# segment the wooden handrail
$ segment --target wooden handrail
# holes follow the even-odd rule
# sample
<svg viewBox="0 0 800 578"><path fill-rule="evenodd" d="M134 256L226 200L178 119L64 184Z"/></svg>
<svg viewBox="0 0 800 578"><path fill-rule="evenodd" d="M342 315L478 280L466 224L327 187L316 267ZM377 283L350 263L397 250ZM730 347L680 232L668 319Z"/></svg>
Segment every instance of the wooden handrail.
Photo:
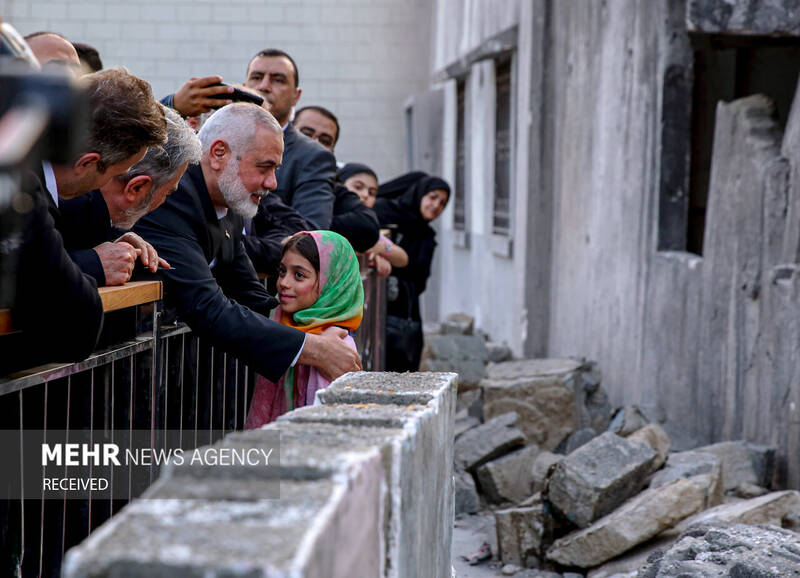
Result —
<svg viewBox="0 0 800 578"><path fill-rule="evenodd" d="M104 312L108 312L156 301L162 299L162 283L159 281L136 281L134 282L129 282L121 286L107 287L103 287L98 289L103 305Z"/></svg>
<svg viewBox="0 0 800 578"><path fill-rule="evenodd" d="M12 326L11 313L11 309L0 309L0 335L4 335L9 334L13 332Z"/></svg>
<svg viewBox="0 0 800 578"><path fill-rule="evenodd" d="M102 287L98 289L104 312L108 312L156 301L162 299L162 283L158 281L136 281L127 283L121 286L107 287ZM13 333L11 309L0 309L0 335L7 335Z"/></svg>

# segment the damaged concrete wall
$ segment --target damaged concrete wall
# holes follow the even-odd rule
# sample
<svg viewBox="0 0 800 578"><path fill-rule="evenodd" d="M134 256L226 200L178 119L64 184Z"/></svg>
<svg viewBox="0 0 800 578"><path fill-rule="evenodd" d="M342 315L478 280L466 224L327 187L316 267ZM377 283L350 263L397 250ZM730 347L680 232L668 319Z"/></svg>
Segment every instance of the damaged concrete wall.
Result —
<svg viewBox="0 0 800 578"><path fill-rule="evenodd" d="M654 253L660 115L661 75L670 39L664 24L669 15L670 2L623 2L553 3L548 30L551 54L547 60L545 114L548 119L543 136L545 178L551 188L554 202L549 355L556 357L582 355L598 360L614 403L637 403L646 406L655 376L642 374L645 310L648 287L648 265Z"/></svg>
<svg viewBox="0 0 800 578"><path fill-rule="evenodd" d="M778 482L800 489L800 465L786 459L800 453L800 386L795 368L800 328L797 304L800 249L800 114L796 98L784 135L765 98L752 97L719 107L706 218L704 256L684 252L687 222L693 53L688 33L723 34L736 39L797 34L797 0L726 2L719 0L610 0L587 2L476 3L439 0L435 66L446 69L492 36L494 26L516 22L519 30L516 82L528 92L523 100L518 88L514 252L505 264L493 253L486 225L492 191L478 165L486 155L473 153L469 196L473 228L467 248L443 218L441 314L460 309L476 317L476 325L497 340L508 340L517 354L553 357L583 356L599 361L605 384L614 405L637 403L669 432L676 450L737 437L778 447ZM490 101L470 82L471 146L483 152L491 141L487 134ZM447 109L454 107L451 88Z"/></svg>
<svg viewBox="0 0 800 578"><path fill-rule="evenodd" d="M598 360L604 372L606 386L615 404L638 402L653 418L663 422L678 449L719 440L740 438L778 446L778 483L800 488L800 466L788 457L798 455L800 432L800 385L795 371L800 318L797 314L797 276L794 264L797 260L798 135L800 124L797 98L784 137L768 98L754 96L718 106L703 257L685 253L656 251L658 189L661 155L663 77L679 31L669 29L670 15L686 9L682 2L606 2L560 4L548 29L554 40L549 72L551 124L545 134L543 149L553 151L543 165L552 175L554 219L550 356L585 355Z"/></svg>

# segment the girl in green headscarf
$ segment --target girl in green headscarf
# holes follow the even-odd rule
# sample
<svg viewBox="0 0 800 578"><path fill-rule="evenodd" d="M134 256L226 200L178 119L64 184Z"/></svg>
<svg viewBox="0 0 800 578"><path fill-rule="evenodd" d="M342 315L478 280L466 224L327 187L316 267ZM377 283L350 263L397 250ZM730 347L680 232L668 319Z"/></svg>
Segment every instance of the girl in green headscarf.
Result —
<svg viewBox="0 0 800 578"><path fill-rule="evenodd" d="M332 231L303 231L292 236L284 245L277 286L280 305L273 313L273 318L281 323L303 331L318 334L333 325L353 331L359 327L363 315L364 295L359 265L354 250L345 238ZM314 367L298 364L288 370L277 384L258 375L249 412L245 424L245 429L253 429L275 420L280 415L297 407L313 404L317 390L327 387L329 383ZM352 348L356 349L352 336L345 339Z"/></svg>

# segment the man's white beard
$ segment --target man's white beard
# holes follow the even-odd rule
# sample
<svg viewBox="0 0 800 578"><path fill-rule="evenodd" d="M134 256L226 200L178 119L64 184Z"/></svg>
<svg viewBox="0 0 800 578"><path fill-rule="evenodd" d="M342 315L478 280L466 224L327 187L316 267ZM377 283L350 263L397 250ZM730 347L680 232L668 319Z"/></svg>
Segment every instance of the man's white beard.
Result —
<svg viewBox="0 0 800 578"><path fill-rule="evenodd" d="M235 158L231 158L228 162L225 168L218 178L218 186L229 209L235 213L246 218L253 218L256 214L259 206L250 200L251 193L246 188L239 176L238 171L238 162Z"/></svg>

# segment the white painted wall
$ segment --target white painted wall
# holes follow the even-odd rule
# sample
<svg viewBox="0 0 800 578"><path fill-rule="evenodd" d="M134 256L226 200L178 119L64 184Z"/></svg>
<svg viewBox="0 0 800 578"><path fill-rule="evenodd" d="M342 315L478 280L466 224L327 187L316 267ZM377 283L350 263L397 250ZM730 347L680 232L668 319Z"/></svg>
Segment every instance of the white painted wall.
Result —
<svg viewBox="0 0 800 578"><path fill-rule="evenodd" d="M530 63L529 20L532 14L517 0L438 0L436 8L436 39L434 47L434 70L439 71L456 62L490 38L514 26L519 26L518 47L514 58L512 126L516 127L512 148L514 159L512 166L512 256L501 256L496 248L503 242L492 233L495 145L495 81L493 60L480 61L471 66L466 89L466 99L467 215L468 247L460 242L461 234L454 230L452 203L443 215L439 228L440 267L434 269L432 282L440 283L438 311L443 319L448 313L463 312L475 317L476 327L488 333L493 340L508 343L519 357L523 354L525 331L525 302L524 232L527 210L527 145L529 121L528 102L529 80L529 68L518 63ZM455 183L455 80L446 81L445 149L443 174L451 183Z"/></svg>
<svg viewBox="0 0 800 578"><path fill-rule="evenodd" d="M343 128L336 155L341 160L366 162L385 180L404 171L403 103L407 96L427 88L431 68L432 0L229 0L223 3L204 0L93 0L0 0L0 13L24 35L39 30L54 30L74 41L86 42L98 48L105 66L122 65L150 82L157 97L172 92L191 76L221 74L227 82L242 83L250 57L263 48L277 47L291 54L298 64L303 94L298 105L318 104L329 108L338 115Z"/></svg>

